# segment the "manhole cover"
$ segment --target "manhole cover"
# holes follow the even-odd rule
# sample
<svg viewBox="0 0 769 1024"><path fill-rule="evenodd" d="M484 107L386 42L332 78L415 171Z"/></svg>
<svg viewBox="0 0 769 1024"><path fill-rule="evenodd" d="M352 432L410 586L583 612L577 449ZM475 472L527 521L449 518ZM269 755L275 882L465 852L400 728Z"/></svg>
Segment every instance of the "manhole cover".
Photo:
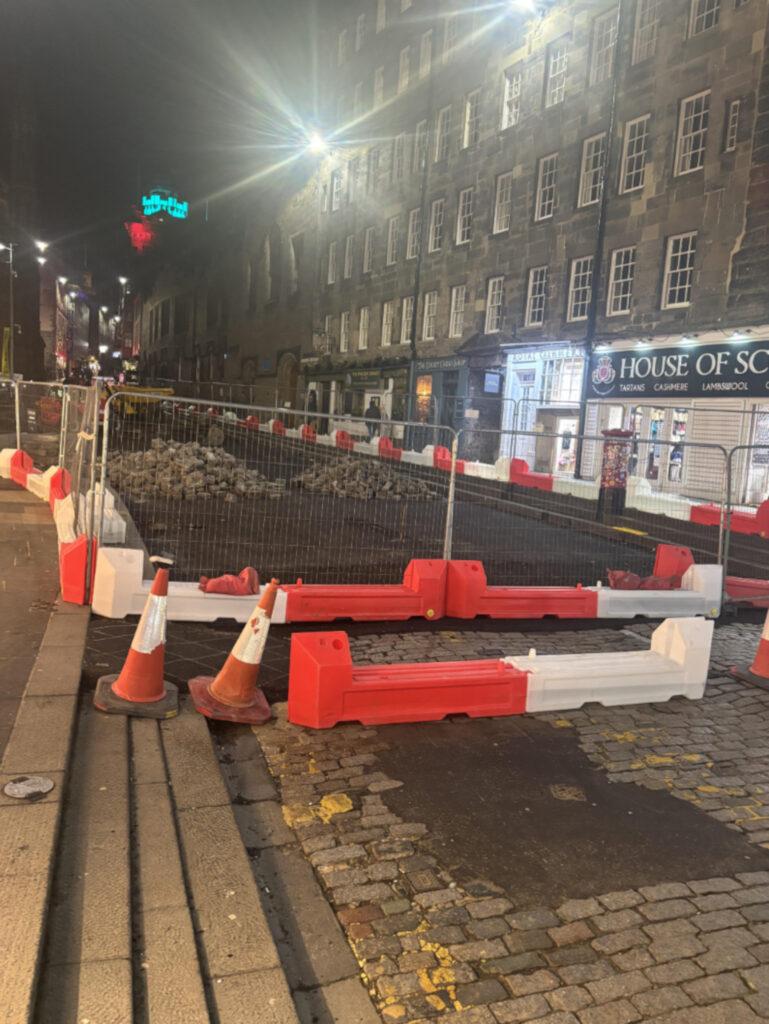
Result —
<svg viewBox="0 0 769 1024"><path fill-rule="evenodd" d="M9 781L4 787L5 794L11 798L34 800L42 797L54 788L54 781L46 777L34 776L19 776Z"/></svg>

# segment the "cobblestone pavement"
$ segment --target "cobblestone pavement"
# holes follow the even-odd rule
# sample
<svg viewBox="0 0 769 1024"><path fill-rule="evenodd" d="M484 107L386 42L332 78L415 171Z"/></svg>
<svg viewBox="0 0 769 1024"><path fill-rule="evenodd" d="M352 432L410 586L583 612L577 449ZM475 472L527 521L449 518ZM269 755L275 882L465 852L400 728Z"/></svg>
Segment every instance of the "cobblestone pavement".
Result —
<svg viewBox="0 0 769 1024"><path fill-rule="evenodd" d="M726 624L715 631L710 685L703 701L604 709L593 705L577 712L493 720L498 732L508 722L519 730L573 737L574 766L586 758L605 786L629 799L640 788L669 812L674 797L686 802L679 814L693 815L746 853L745 862L766 864L767 870L734 870L710 878L713 852L704 845L688 875L648 885L640 867L636 883L619 887L598 865L593 893L574 883L580 898L543 900L541 906L522 906L516 882L501 886L489 878L459 879L432 834L436 802L452 807L451 787L421 806L421 816L397 814L410 789L417 790L407 751L396 751L404 768L397 778L382 768L393 760L394 727L367 728L351 723L318 733L287 724L284 705L276 707L276 721L255 731L268 764L280 786L283 811L337 913L383 1021L399 1024L438 1019L444 1024L504 1024L534 1020L547 1024L738 1024L769 1019L769 854L769 693L733 681L724 674L732 662L751 659L761 630L754 625ZM636 649L647 645L652 626L644 624L623 629L527 634L486 631L356 635L351 642L354 662L462 659L522 653L534 644L541 653ZM475 838L479 848L501 828L492 818ZM463 746L455 758L466 758L472 748Z"/></svg>

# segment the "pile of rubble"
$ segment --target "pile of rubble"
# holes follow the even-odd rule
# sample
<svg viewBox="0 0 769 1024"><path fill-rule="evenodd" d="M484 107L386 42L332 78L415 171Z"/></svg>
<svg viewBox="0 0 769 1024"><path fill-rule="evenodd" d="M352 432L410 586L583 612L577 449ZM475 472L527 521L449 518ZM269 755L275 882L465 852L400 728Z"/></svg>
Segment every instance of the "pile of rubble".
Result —
<svg viewBox="0 0 769 1024"><path fill-rule="evenodd" d="M396 472L378 462L341 459L324 465L320 465L306 471L293 479L292 484L316 493L355 498L399 501L404 500L423 501L437 499L440 495L427 484L415 476L402 472Z"/></svg>
<svg viewBox="0 0 769 1024"><path fill-rule="evenodd" d="M267 481L264 476L221 448L204 446L196 442L180 443L154 438L148 451L130 452L111 456L108 465L108 482L120 493L137 502L159 494L174 500L219 497L228 502L236 501L238 496L254 498L279 497L286 492L286 480Z"/></svg>

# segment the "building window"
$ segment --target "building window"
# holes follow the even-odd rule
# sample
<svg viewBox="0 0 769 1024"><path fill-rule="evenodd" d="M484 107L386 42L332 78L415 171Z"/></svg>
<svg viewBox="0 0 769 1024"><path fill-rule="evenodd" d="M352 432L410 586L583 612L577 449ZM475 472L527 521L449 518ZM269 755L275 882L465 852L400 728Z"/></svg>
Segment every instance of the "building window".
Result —
<svg viewBox="0 0 769 1024"><path fill-rule="evenodd" d="M373 103L374 108L380 108L384 101L384 67L380 67L375 70L374 74Z"/></svg>
<svg viewBox="0 0 769 1024"><path fill-rule="evenodd" d="M356 20L355 47L356 52L360 51L364 44L365 40L366 16L365 13L358 15Z"/></svg>
<svg viewBox="0 0 769 1024"><path fill-rule="evenodd" d="M361 307L359 314L359 325L358 350L364 350L368 348L369 314L369 307Z"/></svg>
<svg viewBox="0 0 769 1024"><path fill-rule="evenodd" d="M500 332L502 321L502 309L504 277L497 277L489 280L487 288L487 298L485 322L484 332L487 334Z"/></svg>
<svg viewBox="0 0 769 1024"><path fill-rule="evenodd" d="M650 115L645 115L626 124L623 149L620 188L621 192L625 193L643 188L645 181L645 171L648 141L648 134Z"/></svg>
<svg viewBox="0 0 769 1024"><path fill-rule="evenodd" d="M331 176L331 208L332 212L338 211L341 207L343 190L343 175L341 170L335 170Z"/></svg>
<svg viewBox="0 0 769 1024"><path fill-rule="evenodd" d="M376 191L378 183L380 156L380 152L379 147L373 147L368 150L367 157L366 180L366 191L370 194Z"/></svg>
<svg viewBox="0 0 769 1024"><path fill-rule="evenodd" d="M583 147L579 191L579 206L583 207L597 203L600 198L603 181L603 175L605 152L605 133L584 140Z"/></svg>
<svg viewBox="0 0 769 1024"><path fill-rule="evenodd" d="M545 106L549 108L563 102L565 94L566 81L568 62L568 53L564 44L560 44L551 48L548 61L546 90L545 97Z"/></svg>
<svg viewBox="0 0 769 1024"><path fill-rule="evenodd" d="M401 306L401 321L400 344L407 344L411 342L412 330L414 311L414 296L410 295L403 298Z"/></svg>
<svg viewBox="0 0 769 1024"><path fill-rule="evenodd" d="M428 134L427 121L425 120L418 123L416 127L414 139L413 170L416 173L424 168L426 159L428 140Z"/></svg>
<svg viewBox="0 0 769 1024"><path fill-rule="evenodd" d="M327 285L333 285L336 281L336 256L337 244L336 241L329 243L328 252L327 281Z"/></svg>
<svg viewBox="0 0 769 1024"><path fill-rule="evenodd" d="M350 327L350 317L351 315L349 311L345 311L341 313L340 324L340 352L345 353L349 351Z"/></svg>
<svg viewBox="0 0 769 1024"><path fill-rule="evenodd" d="M597 18L594 23L589 81L591 85L598 84L608 79L612 73L617 34L617 7Z"/></svg>
<svg viewBox="0 0 769 1024"><path fill-rule="evenodd" d="M420 245L421 225L421 212L419 207L410 211L408 221L407 246L406 259L412 259L416 258L419 252Z"/></svg>
<svg viewBox="0 0 769 1024"><path fill-rule="evenodd" d="M572 260L571 269L567 313L567 320L572 322L587 320L592 293L593 255Z"/></svg>
<svg viewBox="0 0 769 1024"><path fill-rule="evenodd" d="M430 340L435 339L437 302L437 291L430 291L425 294L424 299L423 327L422 334L423 340Z"/></svg>
<svg viewBox="0 0 769 1024"><path fill-rule="evenodd" d="M464 329L464 318L466 287L465 285L458 285L451 289L450 319L449 326L449 337L457 338L462 336Z"/></svg>
<svg viewBox="0 0 769 1024"><path fill-rule="evenodd" d="M355 85L353 95L353 116L357 118L361 117L363 113L363 83L360 82Z"/></svg>
<svg viewBox="0 0 769 1024"><path fill-rule="evenodd" d="M480 114L481 92L480 88L468 93L465 100L463 134L463 148L468 148L476 146L480 139Z"/></svg>
<svg viewBox="0 0 769 1024"><path fill-rule="evenodd" d="M706 91L683 100L681 106L676 152L675 171L677 176L695 171L703 167L704 161L709 114L710 92Z"/></svg>
<svg viewBox="0 0 769 1024"><path fill-rule="evenodd" d="M387 265L393 265L397 260L397 256L399 236L399 216L394 216L388 222L387 248L386 257L386 261Z"/></svg>
<svg viewBox="0 0 769 1024"><path fill-rule="evenodd" d="M377 0L376 24L375 29L376 33L382 32L386 26L386 10L387 0Z"/></svg>
<svg viewBox="0 0 769 1024"><path fill-rule="evenodd" d="M525 317L525 327L541 326L544 322L547 281L547 265L530 269L529 273L527 299Z"/></svg>
<svg viewBox="0 0 769 1024"><path fill-rule="evenodd" d="M473 213L472 209L473 201L473 188L469 187L459 192L458 203L456 242L458 245L469 243L471 238Z"/></svg>
<svg viewBox="0 0 769 1024"><path fill-rule="evenodd" d="M368 273L372 271L373 263L374 235L375 228L372 226L366 228L364 237L363 263L362 268L364 273Z"/></svg>
<svg viewBox="0 0 769 1024"><path fill-rule="evenodd" d="M633 42L632 63L636 64L655 56L659 21L660 0L638 0Z"/></svg>
<svg viewBox="0 0 769 1024"><path fill-rule="evenodd" d="M397 90L398 94L402 93L408 88L410 67L410 48L407 46L400 51L398 78Z"/></svg>
<svg viewBox="0 0 769 1024"><path fill-rule="evenodd" d="M420 48L420 52L419 75L420 79L427 77L431 71L432 48L432 30L429 30L421 35Z"/></svg>
<svg viewBox="0 0 769 1024"><path fill-rule="evenodd" d="M436 252L442 248L444 224L444 216L445 200L443 198L432 201L431 208L428 252Z"/></svg>
<svg viewBox="0 0 769 1024"><path fill-rule="evenodd" d="M451 106L446 106L440 110L437 116L436 128L435 151L435 161L438 162L445 159L448 155L449 149L449 138Z"/></svg>
<svg viewBox="0 0 769 1024"><path fill-rule="evenodd" d="M343 275L345 279L350 279L352 276L353 261L354 239L354 235L347 235L345 243L345 250Z"/></svg>
<svg viewBox="0 0 769 1024"><path fill-rule="evenodd" d="M521 72L513 72L508 70L503 75L503 96L501 120L501 131L519 124L521 111L521 96L522 76Z"/></svg>
<svg viewBox="0 0 769 1024"><path fill-rule="evenodd" d="M493 222L493 233L505 232L509 230L511 222L513 176L512 171L499 176L497 180Z"/></svg>
<svg viewBox="0 0 769 1024"><path fill-rule="evenodd" d="M690 303L697 232L691 232L686 234L671 237L667 240L662 309L688 306Z"/></svg>
<svg viewBox="0 0 769 1024"><path fill-rule="evenodd" d="M340 67L344 62L347 56L347 30L344 29L339 32L338 39L337 63Z"/></svg>
<svg viewBox="0 0 769 1024"><path fill-rule="evenodd" d="M738 138L740 107L740 100L735 100L728 103L725 124L724 147L724 152L731 152L736 149Z"/></svg>
<svg viewBox="0 0 769 1024"><path fill-rule="evenodd" d="M392 301L384 301L382 308L381 347L389 347L392 342L392 336L393 316L394 310Z"/></svg>
<svg viewBox="0 0 769 1024"><path fill-rule="evenodd" d="M448 15L444 21L444 36L443 59L444 63L448 60L452 53L456 44L458 29L458 15Z"/></svg>
<svg viewBox="0 0 769 1024"><path fill-rule="evenodd" d="M557 168L558 154L555 153L540 159L539 165L535 209L535 220L540 221L553 216L555 207L557 180Z"/></svg>
<svg viewBox="0 0 769 1024"><path fill-rule="evenodd" d="M392 179L395 182L402 180L404 176L405 166L405 134L402 133L395 137L393 144Z"/></svg>
<svg viewBox="0 0 769 1024"><path fill-rule="evenodd" d="M327 314L324 318L324 334L326 345L330 348L330 342L332 337L333 325L333 315Z"/></svg>
<svg viewBox="0 0 769 1024"><path fill-rule="evenodd" d="M631 308L636 257L636 247L627 247L616 250L612 253L609 277L609 283L607 299L607 316L615 316L629 313Z"/></svg>
<svg viewBox="0 0 769 1024"><path fill-rule="evenodd" d="M716 26L719 22L720 10L720 0L692 0L690 27L690 35L694 36Z"/></svg>
<svg viewBox="0 0 769 1024"><path fill-rule="evenodd" d="M571 404L580 402L584 363L584 359L573 357L551 357L544 360L542 370L539 400L544 404L556 403L563 404Z"/></svg>

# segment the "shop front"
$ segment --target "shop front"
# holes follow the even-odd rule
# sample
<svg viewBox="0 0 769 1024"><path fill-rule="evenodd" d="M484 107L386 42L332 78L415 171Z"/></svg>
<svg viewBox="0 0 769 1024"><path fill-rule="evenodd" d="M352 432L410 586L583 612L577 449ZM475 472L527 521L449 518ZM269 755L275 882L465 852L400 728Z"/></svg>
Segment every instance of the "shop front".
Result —
<svg viewBox="0 0 769 1024"><path fill-rule="evenodd" d="M502 421L503 431L516 430L533 435L519 437L508 434L503 435L500 453L526 459L534 471L556 474L571 474L574 470L577 449L576 436L578 432L585 357L582 345L545 343L526 348L516 347L507 352L505 399ZM560 435L556 438L541 435Z"/></svg>
<svg viewBox="0 0 769 1024"><path fill-rule="evenodd" d="M710 451L689 445L720 446L728 451L740 445L754 446L734 462L733 497L738 503L759 501L769 493L769 450L760 447L769 440L769 344L735 333L728 342L719 331L718 341L683 339L672 345L626 344L600 347L591 355L586 389L589 401L596 402L600 410L593 418L598 429L605 425L607 407L621 406L623 425L632 431L633 447L628 474L647 480L652 489L693 496L717 497L723 485L723 457L714 446Z"/></svg>

